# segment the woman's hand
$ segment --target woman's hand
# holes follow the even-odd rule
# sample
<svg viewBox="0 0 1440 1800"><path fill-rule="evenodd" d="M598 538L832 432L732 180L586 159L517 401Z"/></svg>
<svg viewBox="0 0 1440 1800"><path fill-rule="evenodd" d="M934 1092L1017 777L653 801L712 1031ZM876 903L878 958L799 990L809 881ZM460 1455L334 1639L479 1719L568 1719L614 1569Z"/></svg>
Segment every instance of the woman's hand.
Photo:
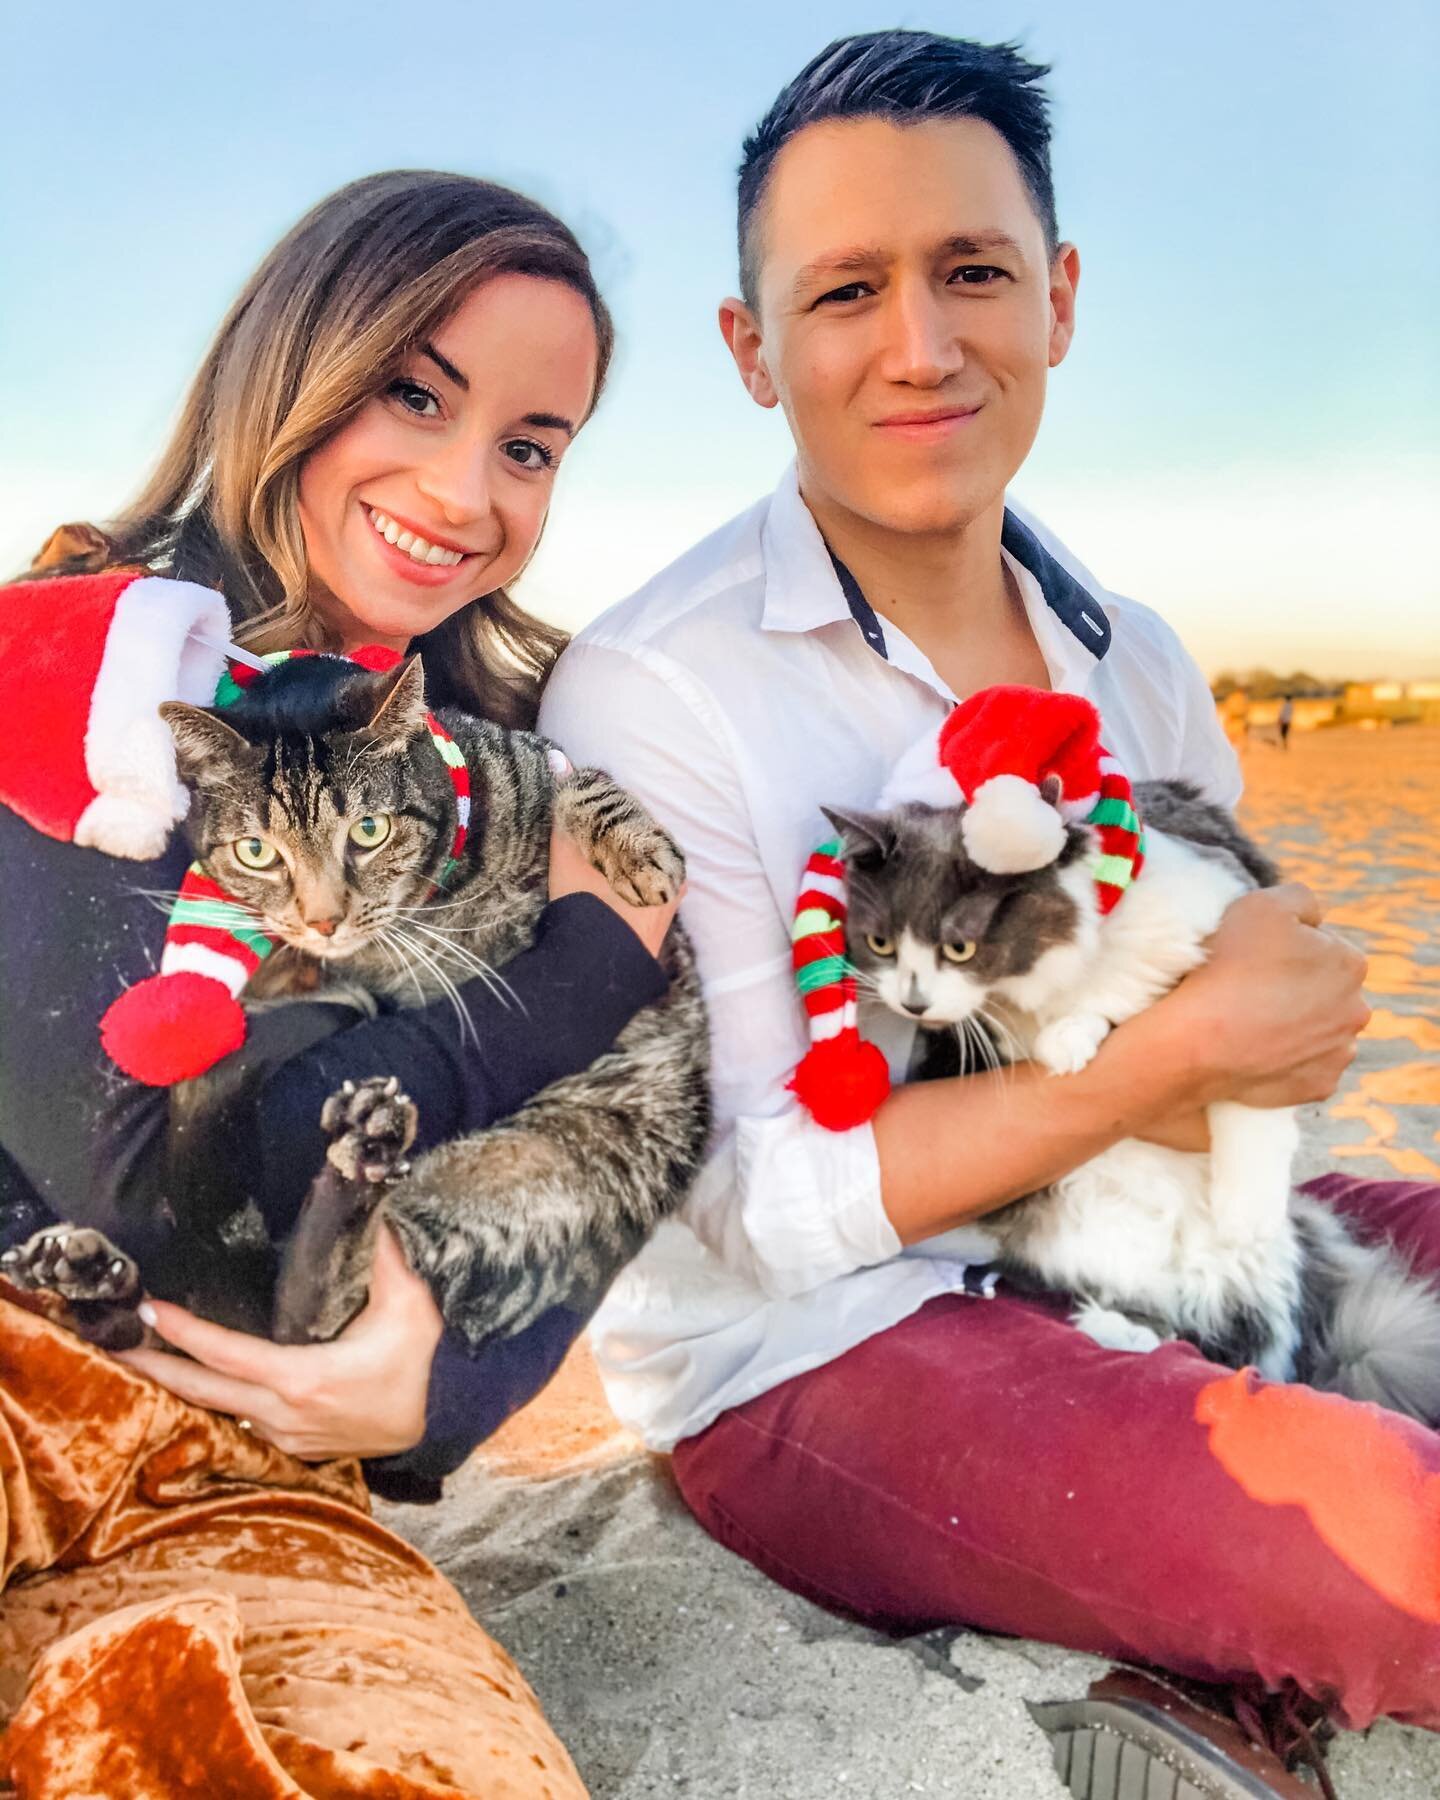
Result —
<svg viewBox="0 0 1440 1800"><path fill-rule="evenodd" d="M549 895L552 900L574 893L588 893L601 900L630 925L652 956L657 956L685 891L683 885L675 900L665 905L637 906L622 899L610 885L605 876L592 866L571 839L562 832L554 830L551 837L549 871Z"/></svg>
<svg viewBox="0 0 1440 1800"><path fill-rule="evenodd" d="M187 1401L246 1420L255 1433L301 1460L384 1456L412 1448L424 1435L430 1367L443 1329L442 1317L425 1282L411 1271L390 1229L382 1227L378 1237L369 1297L364 1308L334 1340L317 1345L279 1345L204 1321L172 1303L151 1302L154 1330L194 1361L147 1348L124 1353L119 1358Z"/></svg>
<svg viewBox="0 0 1440 1800"><path fill-rule="evenodd" d="M1321 928L1322 910L1313 892L1298 883L1247 894L1231 904L1213 938L1208 960L1151 1010L1193 1076L1187 1102L1204 1106L1223 1099L1259 1107L1295 1106L1330 1098L1356 1054L1356 1040L1371 1015L1361 993L1367 962L1361 953Z"/></svg>

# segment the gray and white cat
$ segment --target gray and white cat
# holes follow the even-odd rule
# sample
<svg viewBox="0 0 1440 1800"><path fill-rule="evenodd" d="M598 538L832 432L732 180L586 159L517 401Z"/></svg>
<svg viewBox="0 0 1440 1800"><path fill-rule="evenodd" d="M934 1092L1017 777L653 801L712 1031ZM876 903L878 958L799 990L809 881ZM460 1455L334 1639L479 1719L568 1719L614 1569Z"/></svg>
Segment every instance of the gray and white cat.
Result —
<svg viewBox="0 0 1440 1800"><path fill-rule="evenodd" d="M1297 1129L1294 1113L1226 1103L1208 1109L1212 1151L1202 1156L1127 1139L1045 1189L985 1218L1000 1264L1025 1280L1075 1296L1074 1323L1103 1345L1138 1351L1181 1337L1215 1360L1374 1401L1432 1423L1440 1419L1440 1297L1389 1245L1360 1245L1331 1211L1290 1188ZM1273 866L1227 815L1182 782L1137 783L1134 802L1146 826L1145 868L1110 913L1099 912L1090 866L1092 833L1072 824L1053 864L1018 876L988 872L969 858L960 827L965 811L907 804L881 814L825 809L841 835L848 882L848 948L864 994L923 1027L915 1073L920 1079L1031 1058L1057 1074L1083 1069L1112 1028L1140 1012L1204 959L1205 942L1235 896L1278 879Z"/></svg>
<svg viewBox="0 0 1440 1800"><path fill-rule="evenodd" d="M74 1328L115 1348L140 1337L132 1314L143 1289L289 1342L333 1336L362 1305L382 1215L452 1325L473 1342L516 1332L558 1302L586 1313L662 1218L681 1203L699 1167L709 1125L708 1036L692 950L677 925L660 953L670 984L586 1071L551 1083L509 1118L405 1161L415 1130L414 1106L383 1073L331 1096L322 1119L331 1147L288 1242L264 1243L227 1124L244 1084L243 1055L171 1090L167 1203L176 1223L173 1252L142 1272L96 1231L53 1227L0 1259L0 1272L21 1285L63 1292ZM504 987L500 966L531 943L547 898L548 843L555 821L624 897L643 905L672 899L684 877L681 853L635 799L596 769L564 772L546 740L446 709L437 715L468 767L473 812L459 862L435 889L456 842L457 790L429 731L420 660L378 676L340 658L316 656L278 664L225 710L166 704L180 775L193 797L186 829L203 868L281 944L243 998L253 1008L304 994L413 1004L450 994L474 974Z"/></svg>

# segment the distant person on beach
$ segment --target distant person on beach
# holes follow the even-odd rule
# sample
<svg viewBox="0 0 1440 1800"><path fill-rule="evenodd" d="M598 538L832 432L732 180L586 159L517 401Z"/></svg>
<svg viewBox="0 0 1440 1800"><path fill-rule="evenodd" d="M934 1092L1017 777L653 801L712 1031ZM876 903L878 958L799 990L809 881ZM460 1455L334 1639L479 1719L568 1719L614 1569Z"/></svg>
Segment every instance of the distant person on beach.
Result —
<svg viewBox="0 0 1440 1800"><path fill-rule="evenodd" d="M1291 696L1285 695L1278 716L1278 727L1281 747L1288 750L1288 741L1293 721L1294 713L1293 702Z"/></svg>
<svg viewBox="0 0 1440 1800"><path fill-rule="evenodd" d="M1295 885L1241 898L1227 915L1206 965L1109 1038L1082 1073L1054 1078L1032 1068L896 1087L868 1127L827 1133L785 1091L808 1040L791 979L790 930L801 869L826 830L819 805L869 807L898 758L960 700L995 682L1084 691L1103 711L1107 743L1134 778L1182 777L1233 809L1242 779L1204 679L1165 620L1107 589L1037 520L1007 499L1074 331L1081 258L1056 225L1043 69L1006 47L891 30L832 43L785 88L744 146L739 177L740 295L720 305L720 330L751 398L786 415L797 457L775 490L579 635L562 657L542 703L542 725L578 757L603 759L682 842L691 875L685 917L699 954L713 1020L718 1136L693 1200L620 1277L594 1328L600 1364L615 1411L672 1459L682 1493L708 1531L789 1588L889 1631L967 1624L1141 1661L1201 1682L1187 1696L1115 1682L1074 1709L1073 1728L1102 1725L1134 1740L1162 1783L1180 1754L1168 1720L1180 1708L1202 1747L1197 1792L1303 1794L1284 1763L1330 1721L1361 1728L1381 1712L1440 1726L1440 1611L1431 1579L1440 1436L1368 1408L1219 1368L1177 1343L1140 1356L1103 1349L1069 1325L1065 1303L1007 1292L979 1299L972 1223L1130 1136L1203 1151L1208 1103L1293 1106L1333 1094L1366 1020L1360 955L1321 929L1315 896ZM1440 1192L1329 1177L1323 1195L1440 1273ZM885 1042L892 1070L906 1070L911 1039Z"/></svg>

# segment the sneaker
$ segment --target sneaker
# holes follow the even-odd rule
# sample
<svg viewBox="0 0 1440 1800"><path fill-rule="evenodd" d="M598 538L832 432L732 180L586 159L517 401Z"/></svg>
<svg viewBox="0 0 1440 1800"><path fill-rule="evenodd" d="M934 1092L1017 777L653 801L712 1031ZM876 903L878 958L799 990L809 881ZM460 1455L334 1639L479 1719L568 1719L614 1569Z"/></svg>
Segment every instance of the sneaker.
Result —
<svg viewBox="0 0 1440 1800"><path fill-rule="evenodd" d="M1254 1696L1239 1688L1209 1688L1156 1674L1116 1669L1091 1686L1084 1700L1029 1705L1030 1714L1052 1739L1056 1770L1076 1800L1318 1800L1339 1800L1324 1764L1323 1745L1334 1732L1317 1704L1289 1694ZM1304 1766L1315 1785L1293 1772Z"/></svg>

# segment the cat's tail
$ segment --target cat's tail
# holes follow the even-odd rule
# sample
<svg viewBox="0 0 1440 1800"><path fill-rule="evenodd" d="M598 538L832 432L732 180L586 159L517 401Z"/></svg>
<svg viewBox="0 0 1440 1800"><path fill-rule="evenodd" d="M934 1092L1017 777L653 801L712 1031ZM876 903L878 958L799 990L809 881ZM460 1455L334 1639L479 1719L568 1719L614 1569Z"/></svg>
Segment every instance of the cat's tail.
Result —
<svg viewBox="0 0 1440 1800"><path fill-rule="evenodd" d="M1418 1275L1395 1247L1385 1242L1362 1244L1351 1237L1343 1222L1327 1208L1299 1194L1293 1203L1304 1254L1300 1376L1312 1385L1403 1413L1429 1425L1440 1424L1440 1287Z"/></svg>

